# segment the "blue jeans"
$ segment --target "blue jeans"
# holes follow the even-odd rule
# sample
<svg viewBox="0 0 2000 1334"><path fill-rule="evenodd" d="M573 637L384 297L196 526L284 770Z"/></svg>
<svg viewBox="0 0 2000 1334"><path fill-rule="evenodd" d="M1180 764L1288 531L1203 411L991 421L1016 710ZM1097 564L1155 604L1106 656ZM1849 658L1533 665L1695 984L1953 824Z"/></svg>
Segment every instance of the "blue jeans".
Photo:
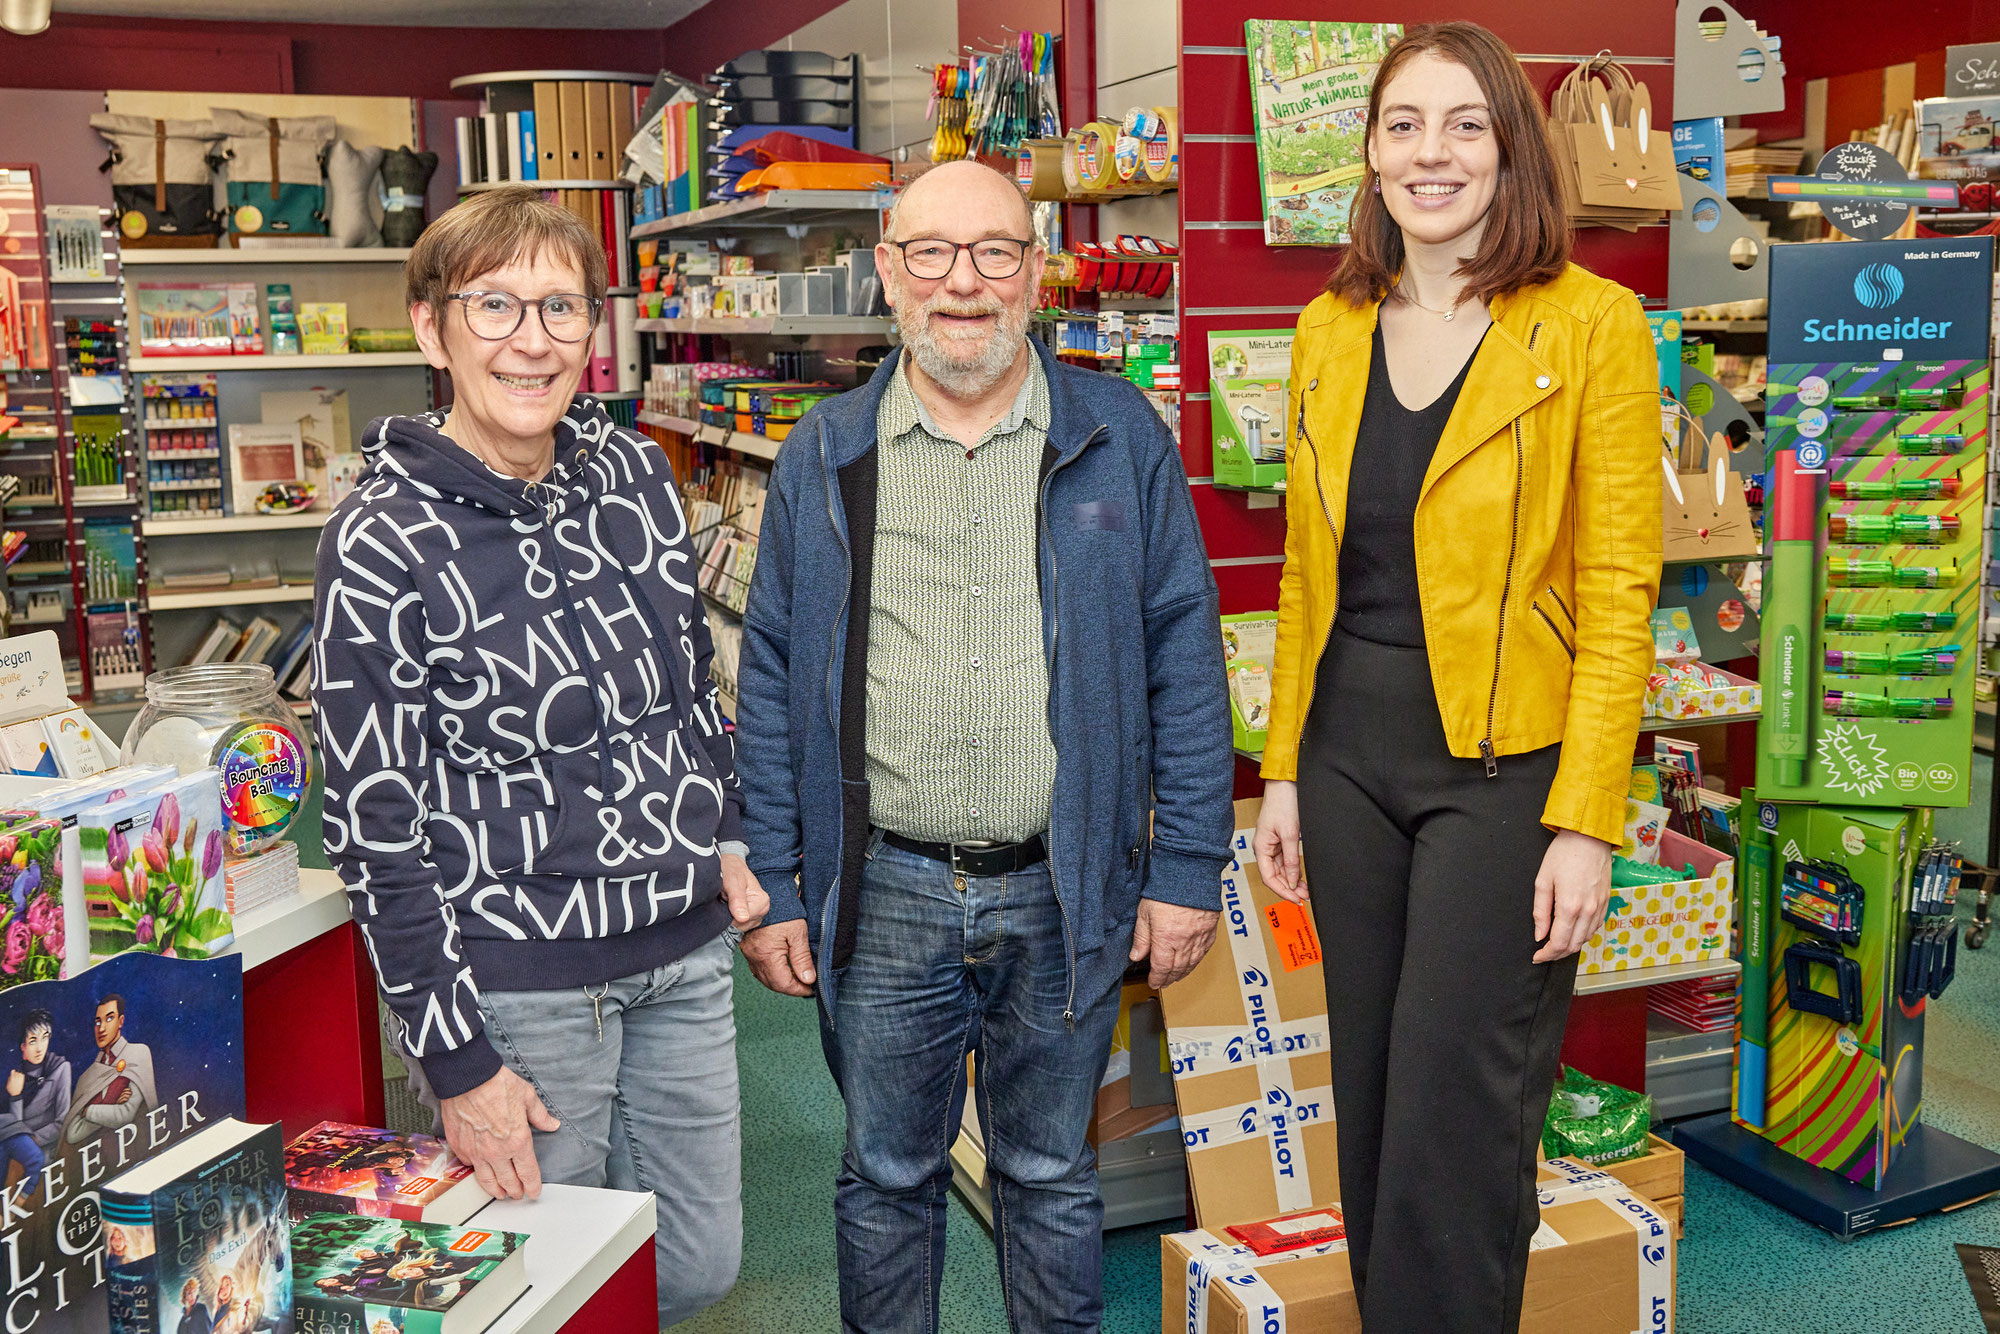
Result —
<svg viewBox="0 0 2000 1334"><path fill-rule="evenodd" d="M661 1329L691 1317L728 1294L738 1275L742 1236L740 1107L734 1024L732 931L669 965L592 987L545 991L486 991L480 996L487 1036L509 1067L531 1083L561 1127L534 1135L537 1162L545 1182L651 1192L657 1196L656 1262ZM411 1082L428 1105L436 1106L412 1061Z"/></svg>
<svg viewBox="0 0 2000 1334"><path fill-rule="evenodd" d="M1013 875L965 878L959 887L948 865L886 845L877 838L864 871L855 950L839 982L833 1022L822 1024L822 1043L847 1109L847 1137L835 1202L843 1329L851 1334L936 1334L942 1275L950 1146L960 1130L966 1053L977 1052L976 1100L994 1193L994 1235L1009 1326L1036 1334L1098 1331L1102 1316L1102 1211L1094 1151L1086 1140L1115 1025L1123 960L1092 956L1079 971L1073 1026L1063 1020L1070 997L1064 925L1045 863Z"/></svg>

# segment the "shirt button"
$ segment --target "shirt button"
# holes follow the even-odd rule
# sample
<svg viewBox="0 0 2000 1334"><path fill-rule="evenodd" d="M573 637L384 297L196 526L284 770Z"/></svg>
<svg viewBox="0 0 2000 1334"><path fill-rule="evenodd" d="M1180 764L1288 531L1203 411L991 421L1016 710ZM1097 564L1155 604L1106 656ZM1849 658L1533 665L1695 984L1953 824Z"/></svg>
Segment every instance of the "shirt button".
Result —
<svg viewBox="0 0 2000 1334"><path fill-rule="evenodd" d="M978 597L982 595L983 590L981 586L975 586L977 585L971 587L970 593L974 597Z"/></svg>
<svg viewBox="0 0 2000 1334"><path fill-rule="evenodd" d="M975 459L975 450L968 449L965 456L968 461L971 461Z"/></svg>
<svg viewBox="0 0 2000 1334"><path fill-rule="evenodd" d="M972 818L976 819L980 818L980 812L976 807L970 809L969 813Z"/></svg>
<svg viewBox="0 0 2000 1334"><path fill-rule="evenodd" d="M975 656L970 659L970 666L974 669L978 669L980 666L980 659Z"/></svg>
<svg viewBox="0 0 2000 1334"><path fill-rule="evenodd" d="M975 514L971 516L971 522L975 525L980 525L983 521L982 516Z"/></svg>
<svg viewBox="0 0 2000 1334"><path fill-rule="evenodd" d="M1546 389L1550 386L1551 380L1547 375L1541 375L1536 378L1535 384L1538 389Z"/></svg>
<svg viewBox="0 0 2000 1334"><path fill-rule="evenodd" d="M1309 390L1316 390L1319 382L1318 378L1314 378L1309 382L1308 387Z"/></svg>

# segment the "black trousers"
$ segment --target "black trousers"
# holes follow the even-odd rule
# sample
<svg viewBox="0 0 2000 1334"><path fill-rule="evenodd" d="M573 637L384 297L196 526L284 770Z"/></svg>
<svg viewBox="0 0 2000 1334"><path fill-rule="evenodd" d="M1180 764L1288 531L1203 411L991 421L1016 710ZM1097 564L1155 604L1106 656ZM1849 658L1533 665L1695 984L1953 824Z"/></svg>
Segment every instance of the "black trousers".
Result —
<svg viewBox="0 0 2000 1334"><path fill-rule="evenodd" d="M1575 978L1576 957L1536 966L1533 909L1536 876L1551 838L1538 819L1554 777L1559 747L1503 758L1490 779L1481 760L1453 758L1447 748L1424 650L1374 644L1335 630L1322 657L1302 747L1298 780L1304 861L1322 942L1328 994L1341 1187L1356 1289L1367 1334L1512 1334L1518 1327L1530 1241L1538 1225L1535 1164Z"/></svg>

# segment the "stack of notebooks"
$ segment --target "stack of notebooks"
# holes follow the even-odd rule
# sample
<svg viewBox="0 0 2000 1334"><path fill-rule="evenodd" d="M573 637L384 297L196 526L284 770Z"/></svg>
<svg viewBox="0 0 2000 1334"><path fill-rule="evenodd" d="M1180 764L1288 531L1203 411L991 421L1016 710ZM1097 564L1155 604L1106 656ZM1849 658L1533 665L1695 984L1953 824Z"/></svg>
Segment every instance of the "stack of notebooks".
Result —
<svg viewBox="0 0 2000 1334"><path fill-rule="evenodd" d="M711 617L709 623L713 652L710 675L732 700L738 695L739 668L743 636L742 623L723 617Z"/></svg>
<svg viewBox="0 0 2000 1334"><path fill-rule="evenodd" d="M1737 979L1732 976L1717 976L1657 984L1647 989L1649 1009L1693 1031L1707 1033L1724 1031L1733 1027L1737 1017Z"/></svg>
<svg viewBox="0 0 2000 1334"><path fill-rule="evenodd" d="M1778 142L1740 144L1725 151L1726 183L1725 194L1732 197L1768 198L1768 180L1771 175L1784 176L1798 174L1805 156L1802 140L1787 140ZM1732 130L1726 133L1733 138L1746 133Z"/></svg>
<svg viewBox="0 0 2000 1334"><path fill-rule="evenodd" d="M224 866L226 900L231 914L243 913L300 894L298 846L289 840L279 840L257 856L226 859Z"/></svg>
<svg viewBox="0 0 2000 1334"><path fill-rule="evenodd" d="M700 587L727 608L740 614L745 610L758 549L757 539L732 528L717 529L718 535L704 555L699 577Z"/></svg>
<svg viewBox="0 0 2000 1334"><path fill-rule="evenodd" d="M274 679L281 693L301 703L310 700L312 624L309 615L287 637L274 621L260 615L241 628L226 616L218 616L183 665L229 662L264 662L272 667Z"/></svg>

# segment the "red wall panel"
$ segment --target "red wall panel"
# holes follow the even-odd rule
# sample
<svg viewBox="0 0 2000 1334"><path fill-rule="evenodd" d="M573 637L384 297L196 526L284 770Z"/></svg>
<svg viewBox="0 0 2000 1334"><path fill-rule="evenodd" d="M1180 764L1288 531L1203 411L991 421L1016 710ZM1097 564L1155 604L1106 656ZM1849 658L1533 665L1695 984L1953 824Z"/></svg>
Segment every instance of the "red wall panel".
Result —
<svg viewBox="0 0 2000 1334"><path fill-rule="evenodd" d="M1229 565L1214 567L1213 572L1218 586L1221 613L1226 614L1275 610L1277 606L1282 563L1273 562L1250 565Z"/></svg>
<svg viewBox="0 0 2000 1334"><path fill-rule="evenodd" d="M1809 79L1834 76L1908 62L1951 45L2000 40L2000 0L1899 0L1889 9L1857 0L1745 0L1735 6L1740 14L1782 39L1782 55L1790 77Z"/></svg>

